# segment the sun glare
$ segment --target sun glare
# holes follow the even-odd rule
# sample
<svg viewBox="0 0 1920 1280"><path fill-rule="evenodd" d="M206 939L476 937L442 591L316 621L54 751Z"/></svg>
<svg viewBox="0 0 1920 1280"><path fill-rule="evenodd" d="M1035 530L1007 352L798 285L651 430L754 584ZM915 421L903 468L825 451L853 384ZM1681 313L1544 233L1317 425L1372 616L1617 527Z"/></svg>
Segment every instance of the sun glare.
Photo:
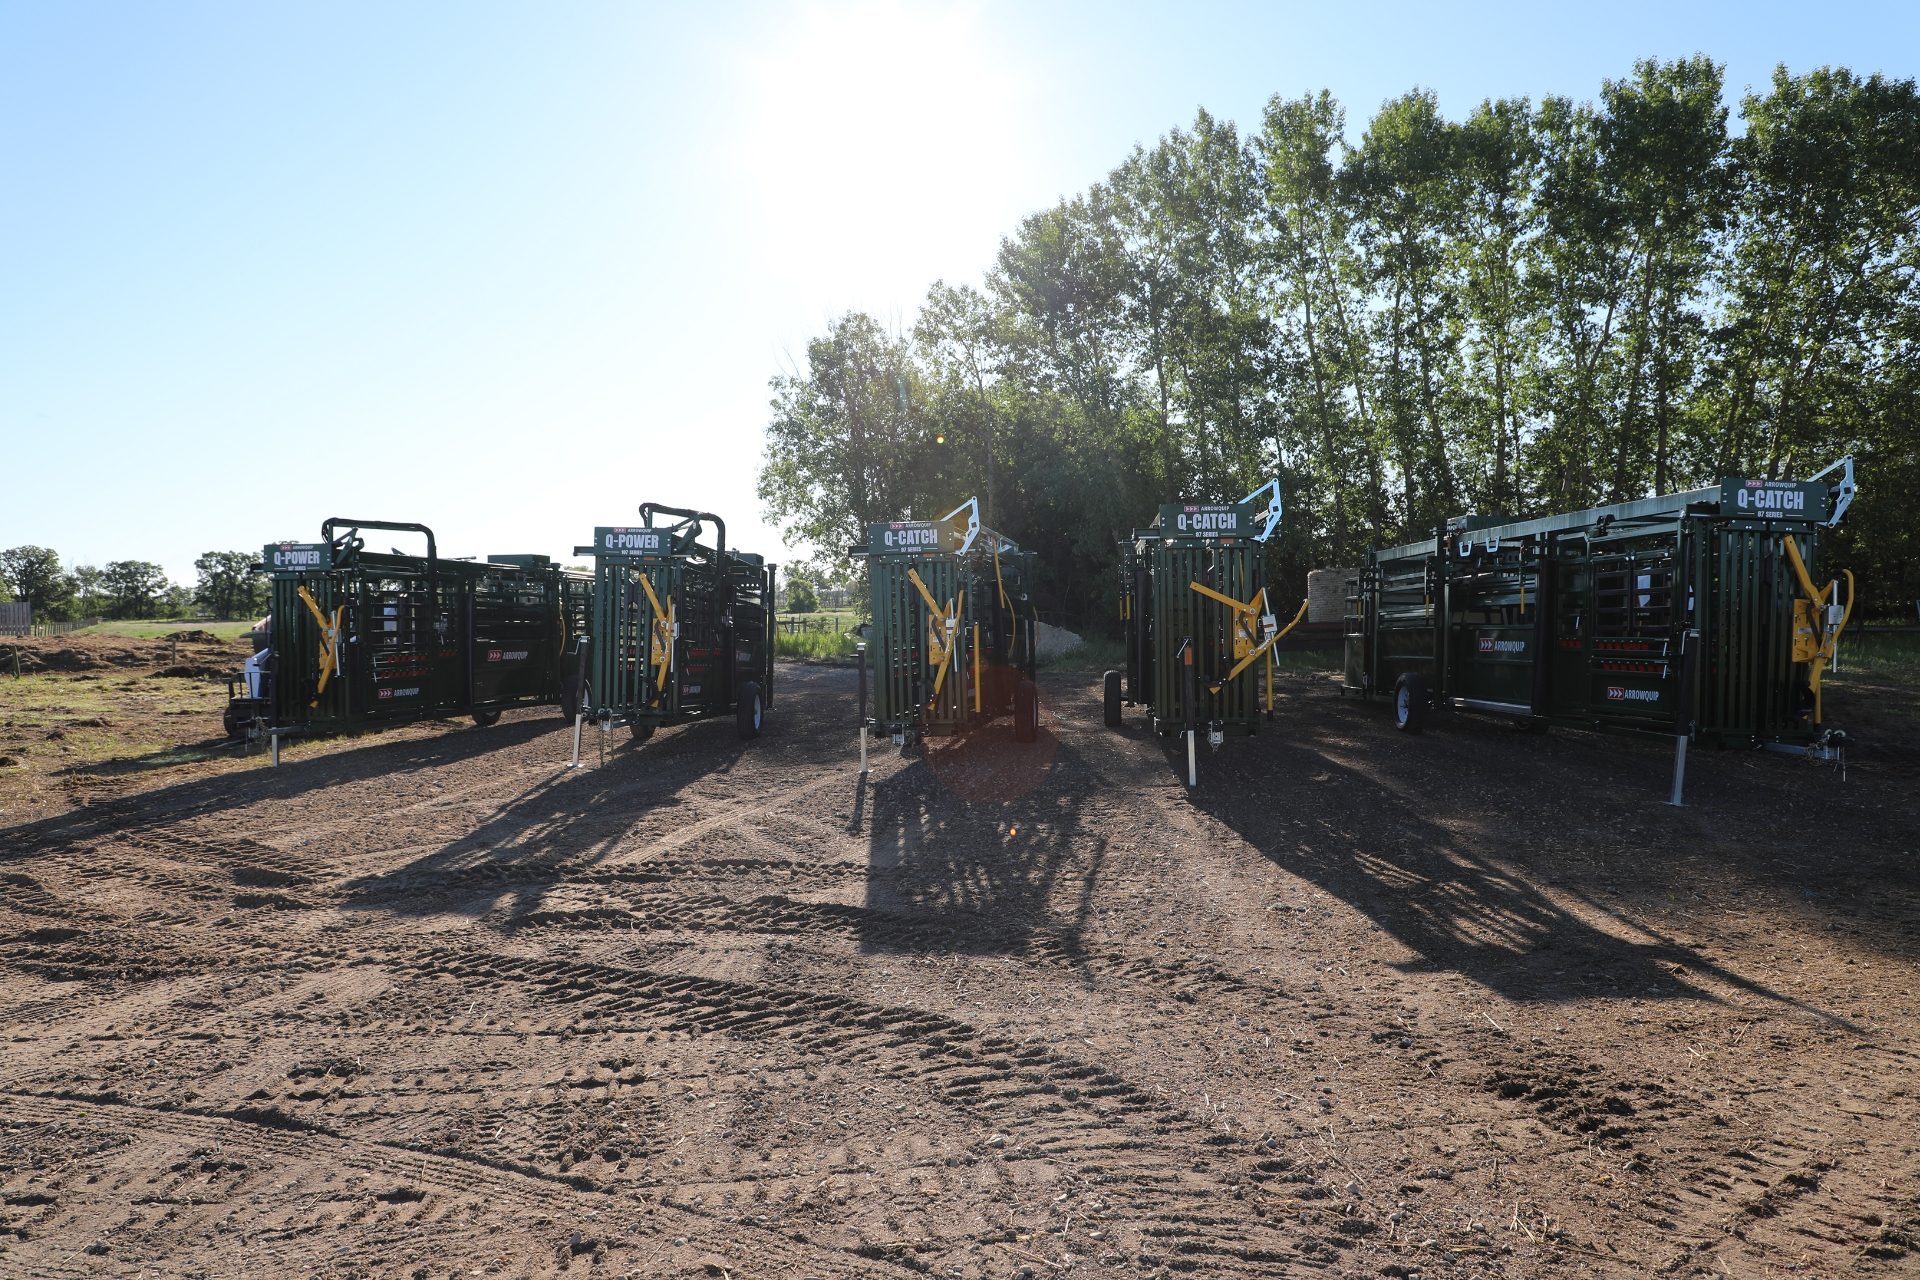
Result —
<svg viewBox="0 0 1920 1280"><path fill-rule="evenodd" d="M1020 78L972 8L935 11L891 2L801 7L787 22L763 32L742 60L741 154L771 252L783 269L815 275L825 268L848 288L827 291L844 305L910 305L937 275L977 274L1019 211L1012 180L1025 162Z"/></svg>

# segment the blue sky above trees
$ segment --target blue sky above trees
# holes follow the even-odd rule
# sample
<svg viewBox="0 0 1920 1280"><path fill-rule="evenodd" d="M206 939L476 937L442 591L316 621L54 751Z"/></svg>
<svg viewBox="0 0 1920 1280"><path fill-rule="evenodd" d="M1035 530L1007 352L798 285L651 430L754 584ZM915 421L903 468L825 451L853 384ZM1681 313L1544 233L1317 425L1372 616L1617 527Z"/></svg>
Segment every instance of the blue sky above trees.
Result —
<svg viewBox="0 0 1920 1280"><path fill-rule="evenodd" d="M1640 57L1704 53L1725 64L1729 105L1781 62L1911 76L1920 24L1909 5L1392 6L1010 4L832 5L7 6L0 9L0 246L1 543L55 546L67 563L153 558L186 582L201 551L314 533L329 514L424 520L455 555L528 550L564 555L582 533L651 499L720 510L741 545L783 555L753 492L772 375L788 371L831 317L857 307L905 329L933 280L976 281L1022 217L1098 180L1130 151L1207 110L1253 128L1268 97L1331 89L1355 137L1383 101L1419 84L1456 118L1488 96L1593 95Z"/></svg>

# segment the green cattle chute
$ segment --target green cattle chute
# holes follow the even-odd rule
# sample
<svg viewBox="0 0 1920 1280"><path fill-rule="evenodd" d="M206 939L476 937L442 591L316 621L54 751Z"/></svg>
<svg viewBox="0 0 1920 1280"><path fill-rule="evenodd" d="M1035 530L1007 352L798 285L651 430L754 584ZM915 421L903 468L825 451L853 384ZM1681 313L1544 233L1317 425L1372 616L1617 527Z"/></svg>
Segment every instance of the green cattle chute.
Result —
<svg viewBox="0 0 1920 1280"><path fill-rule="evenodd" d="M465 715L489 724L506 708L558 703L567 682L566 655L570 641L586 627L591 581L536 555L494 555L483 561L440 558L432 530L420 524L336 518L324 522L320 543L279 543L264 548L262 567L270 576L268 646L250 666L248 693L230 702L228 731L243 735L252 726L276 735L327 734L419 718ZM376 530L425 535L426 555L369 551L363 534Z"/></svg>
<svg viewBox="0 0 1920 1280"><path fill-rule="evenodd" d="M850 552L868 565L872 618L865 644L863 678L871 690L871 713L863 713L863 727L908 744L928 734L956 734L1002 715L1013 715L1015 738L1028 742L1037 734L1038 700L1033 678L1035 613L1029 590L1032 573L1031 553L978 521L977 502L968 502L939 520L894 522L870 526L866 543Z"/></svg>
<svg viewBox="0 0 1920 1280"><path fill-rule="evenodd" d="M594 557L592 641L587 705L605 727L626 726L637 740L662 727L731 715L742 737L756 737L773 698L774 567L757 555L727 549L725 522L713 514L649 503L641 506L642 525L597 528L592 544L575 548L575 554ZM701 541L711 525L713 546Z"/></svg>
<svg viewBox="0 0 1920 1280"><path fill-rule="evenodd" d="M1120 544L1120 610L1127 652L1126 669L1107 674L1106 721L1118 726L1122 703L1146 707L1155 733L1206 732L1211 739L1257 731L1264 691L1270 696L1272 646L1282 633L1264 573L1265 543L1277 527L1282 511L1277 481L1271 481L1237 503L1173 503L1163 505L1151 525Z"/></svg>
<svg viewBox="0 0 1920 1280"><path fill-rule="evenodd" d="M1362 696L1391 696L1398 726L1418 730L1428 708L1445 707L1507 715L1523 722L1651 732L1723 747L1762 745L1824 750L1837 740L1820 721L1820 674L1852 609L1851 584L1817 583L1812 572L1822 531L1838 523L1855 491L1849 458L1807 481L1732 478L1699 489L1523 522L1457 516L1427 540L1375 551L1348 591L1344 690Z"/></svg>

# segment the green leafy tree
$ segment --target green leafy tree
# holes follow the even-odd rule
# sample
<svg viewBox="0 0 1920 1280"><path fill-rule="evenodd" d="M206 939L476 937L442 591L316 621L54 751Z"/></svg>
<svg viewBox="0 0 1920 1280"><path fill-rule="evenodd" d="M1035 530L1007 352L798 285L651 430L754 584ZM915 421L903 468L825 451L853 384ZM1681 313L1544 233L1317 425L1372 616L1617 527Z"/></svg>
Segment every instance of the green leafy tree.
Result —
<svg viewBox="0 0 1920 1280"><path fill-rule="evenodd" d="M191 596L195 602L214 617L225 619L257 616L263 602L266 588L263 578L251 572L251 567L259 561L259 553L242 551L209 551L197 558L195 564L198 582Z"/></svg>
<svg viewBox="0 0 1920 1280"><path fill-rule="evenodd" d="M75 567L66 577L67 590L72 599L71 611L76 618L90 618L103 616L108 608L103 572L96 566L82 564Z"/></svg>
<svg viewBox="0 0 1920 1280"><path fill-rule="evenodd" d="M773 417L767 431L767 450L760 476L760 492L774 518L785 524L788 540L836 550L861 541L870 523L943 513L931 509L952 492L935 473L937 459L924 416L922 379L908 343L887 334L873 318L855 312L834 322L827 336L809 343L807 371L773 379Z"/></svg>
<svg viewBox="0 0 1920 1280"><path fill-rule="evenodd" d="M160 604L167 599L169 582L162 566L151 562L123 560L110 562L103 568L101 586L108 602L107 613L113 618L140 619L155 617Z"/></svg>
<svg viewBox="0 0 1920 1280"><path fill-rule="evenodd" d="M818 597L812 584L801 578L796 578L789 581L786 594L787 610L792 613L815 613L819 607Z"/></svg>
<svg viewBox="0 0 1920 1280"><path fill-rule="evenodd" d="M57 553L49 548L32 545L22 545L0 552L0 577L4 577L15 599L28 603L36 616L57 619L64 617L70 602L70 595Z"/></svg>

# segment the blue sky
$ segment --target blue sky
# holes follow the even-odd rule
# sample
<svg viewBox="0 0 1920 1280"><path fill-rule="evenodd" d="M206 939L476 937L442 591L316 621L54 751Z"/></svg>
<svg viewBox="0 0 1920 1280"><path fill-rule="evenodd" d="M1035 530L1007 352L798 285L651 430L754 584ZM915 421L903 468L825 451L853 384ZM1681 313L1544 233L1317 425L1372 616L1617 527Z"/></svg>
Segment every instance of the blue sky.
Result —
<svg viewBox="0 0 1920 1280"><path fill-rule="evenodd" d="M153 558L185 582L198 552L315 536L327 515L427 522L448 554L536 551L559 555L646 500L717 510L736 544L788 560L754 489L771 374L791 368L832 315L858 307L905 328L931 280L975 281L1022 216L1097 181L1135 145L1191 120L1196 107L1253 126L1268 96L1332 89L1356 137L1380 101L1421 85L1457 118L1487 96L1592 95L1640 57L1705 53L1726 65L1729 105L1780 63L1915 75L1920 29L1913 4L1323 4L968 3L118 5L0 0L0 547L39 542L71 563Z"/></svg>

